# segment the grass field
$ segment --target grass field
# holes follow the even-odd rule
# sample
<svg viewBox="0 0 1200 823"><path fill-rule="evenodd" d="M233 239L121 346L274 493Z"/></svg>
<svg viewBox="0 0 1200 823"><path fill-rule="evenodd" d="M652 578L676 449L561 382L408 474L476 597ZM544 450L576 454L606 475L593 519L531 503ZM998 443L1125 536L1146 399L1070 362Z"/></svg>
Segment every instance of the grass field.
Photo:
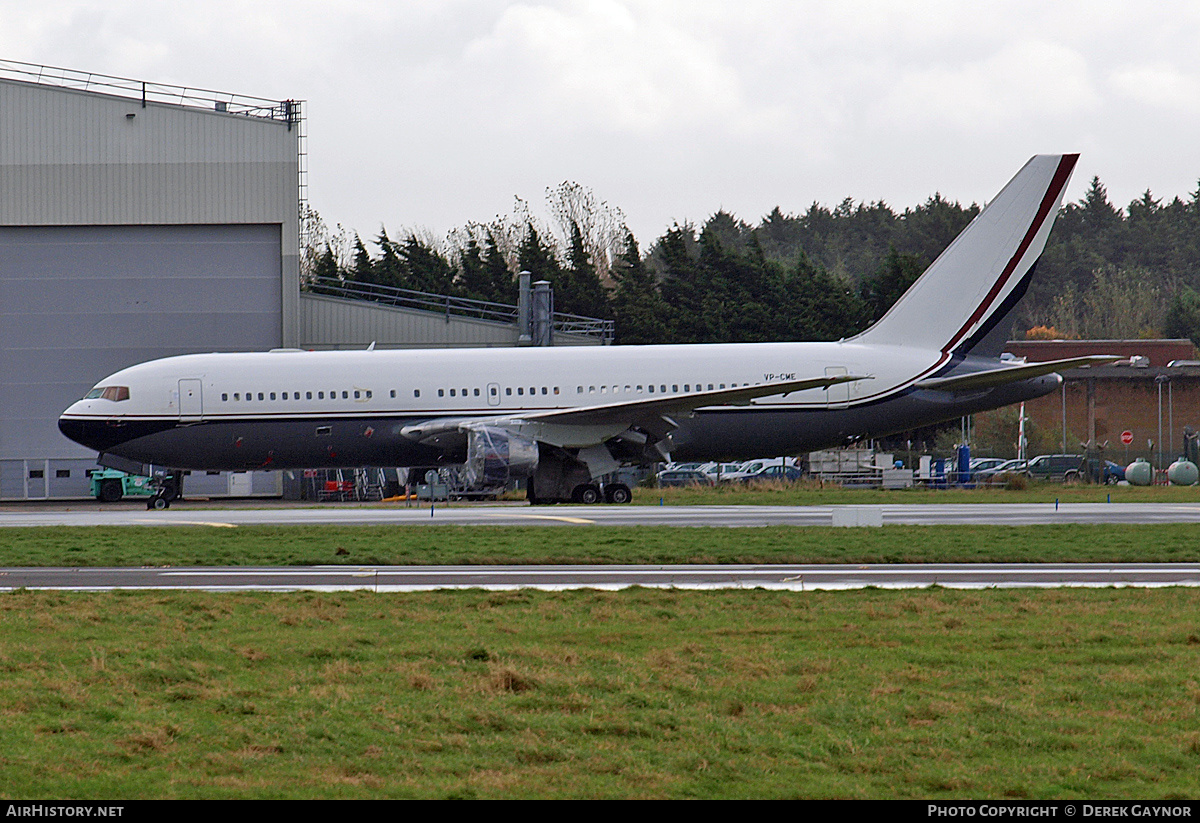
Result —
<svg viewBox="0 0 1200 823"><path fill-rule="evenodd" d="M1121 525L1066 524L1037 526L889 526L871 529L773 527L735 528L584 526L533 527L381 526L107 527L6 528L0 531L0 566L108 566L388 564L653 563L807 563L995 562L1200 562L1200 526L1183 524Z"/></svg>
<svg viewBox="0 0 1200 823"><path fill-rule="evenodd" d="M8 592L0 595L0 798L794 798L1200 798L1200 590L1184 589L936 590L792 592L671 590L282 594ZM701 529L662 527L164 527L0 529L3 565L126 565L627 562L1190 561L1200 560L1200 528L1180 525L1068 526Z"/></svg>
<svg viewBox="0 0 1200 823"><path fill-rule="evenodd" d="M222 798L555 797L1196 798L1200 783L1200 593L1186 589L1053 590L962 592L935 589L911 592L464 592L388 595L132 593L76 594L18 592L0 596L0 768L5 798Z"/></svg>
<svg viewBox="0 0 1200 823"><path fill-rule="evenodd" d="M1146 487L1032 482L1023 490L998 487L932 489L915 487L901 490L890 490L863 488L845 488L832 484L822 485L811 481L793 484L765 483L747 487L733 482L712 487L635 488L633 503L645 505L657 505L661 499L665 505L792 505L1002 503L1080 502L1200 502L1200 487L1152 486Z"/></svg>

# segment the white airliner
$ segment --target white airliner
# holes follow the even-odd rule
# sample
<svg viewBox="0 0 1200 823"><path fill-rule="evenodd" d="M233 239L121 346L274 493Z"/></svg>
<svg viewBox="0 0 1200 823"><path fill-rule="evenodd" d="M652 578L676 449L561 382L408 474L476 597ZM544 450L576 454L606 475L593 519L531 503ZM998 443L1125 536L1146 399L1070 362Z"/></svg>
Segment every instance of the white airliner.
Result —
<svg viewBox="0 0 1200 823"><path fill-rule="evenodd" d="M626 486L596 482L623 463L748 458L763 454L793 454L898 432L1048 394L1062 381L1055 370L1105 359L1079 358L1034 364L1004 364L998 359L1008 328L1001 323L1021 298L1050 231L1078 155L1046 155L1033 157L877 323L856 337L834 342L438 350L297 351L195 354L166 358L129 367L106 378L62 414L58 427L70 439L101 452L101 464L130 461L182 470L227 470L464 464L471 485L491 489L513 478L527 478L531 501L628 502Z"/></svg>

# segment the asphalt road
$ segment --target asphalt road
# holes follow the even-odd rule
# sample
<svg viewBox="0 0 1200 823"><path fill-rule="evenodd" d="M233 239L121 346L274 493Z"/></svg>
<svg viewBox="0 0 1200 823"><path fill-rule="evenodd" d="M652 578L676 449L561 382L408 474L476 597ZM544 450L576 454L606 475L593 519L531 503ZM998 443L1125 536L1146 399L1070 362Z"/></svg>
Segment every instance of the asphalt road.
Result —
<svg viewBox="0 0 1200 823"><path fill-rule="evenodd" d="M22 587L72 590L143 589L195 589L213 591L369 590L387 592L458 588L615 589L634 586L698 589L752 587L796 590L943 586L959 588L1081 586L1200 586L1200 564L926 564L922 565L655 566L379 567L233 568L80 568L58 569L0 568L0 591ZM217 509L193 503L152 512L137 504L99 506L89 501L71 505L5 507L0 513L0 527L188 525L230 529L245 525L337 524L342 525L654 525L738 527L775 525L830 526L835 516L858 515L887 524L943 525L948 524L1036 525L1054 523L1200 523L1200 504L925 504L866 506L566 506L533 508L523 505L429 507L297 507L272 503Z"/></svg>
<svg viewBox="0 0 1200 823"><path fill-rule="evenodd" d="M566 506L531 507L521 504L436 506L432 508L334 506L324 507L296 507L264 502L261 507L205 508L198 504L176 505L164 511L149 511L139 503L104 506L86 500L73 505L47 506L8 506L0 511L0 527L39 526L88 526L200 525L233 527L247 525L642 525L733 527L780 525L811 526L832 525L835 512L871 514L877 512L882 523L916 525L1033 525L1059 523L1142 524L1151 523L1200 523L1200 503L1138 503L898 504L870 506Z"/></svg>
<svg viewBox="0 0 1200 823"><path fill-rule="evenodd" d="M865 588L918 588L936 585L949 588L1094 587L1200 586L1200 564L938 564L850 565L512 566L480 567L260 567L0 569L0 591L18 588L90 591L117 589L189 589L211 591L347 591L402 592L462 588L559 590L585 588L613 590L633 586L686 589L757 588L800 591Z"/></svg>

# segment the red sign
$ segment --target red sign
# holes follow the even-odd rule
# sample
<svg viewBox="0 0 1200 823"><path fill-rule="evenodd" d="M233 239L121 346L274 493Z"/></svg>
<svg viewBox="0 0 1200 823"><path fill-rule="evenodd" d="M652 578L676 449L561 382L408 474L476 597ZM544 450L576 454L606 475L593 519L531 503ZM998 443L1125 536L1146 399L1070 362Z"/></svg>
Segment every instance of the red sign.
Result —
<svg viewBox="0 0 1200 823"><path fill-rule="evenodd" d="M1121 433L1121 440L1124 445L1130 445L1133 441L1133 434L1130 430L1126 430Z"/></svg>

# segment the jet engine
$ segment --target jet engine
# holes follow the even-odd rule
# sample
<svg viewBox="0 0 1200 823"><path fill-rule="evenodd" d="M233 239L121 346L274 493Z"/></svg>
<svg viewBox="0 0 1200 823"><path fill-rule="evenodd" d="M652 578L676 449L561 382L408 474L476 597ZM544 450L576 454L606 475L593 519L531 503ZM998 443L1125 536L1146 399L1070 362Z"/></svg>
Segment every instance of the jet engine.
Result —
<svg viewBox="0 0 1200 823"><path fill-rule="evenodd" d="M466 480L471 489L493 488L505 486L511 479L523 479L533 475L538 466L539 450L535 441L499 428L480 426L467 430L467 459L465 465Z"/></svg>

